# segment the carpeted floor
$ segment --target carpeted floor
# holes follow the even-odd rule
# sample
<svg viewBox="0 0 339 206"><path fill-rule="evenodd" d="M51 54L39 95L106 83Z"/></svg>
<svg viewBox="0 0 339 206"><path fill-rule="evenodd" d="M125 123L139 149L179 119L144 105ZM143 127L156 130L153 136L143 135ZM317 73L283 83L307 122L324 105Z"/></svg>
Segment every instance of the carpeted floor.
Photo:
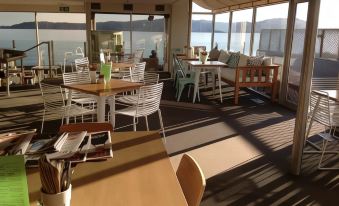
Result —
<svg viewBox="0 0 339 206"><path fill-rule="evenodd" d="M209 88L201 90L201 102L192 105L191 98L187 98L187 88L183 93L181 102L175 102L175 92L170 81L166 81L161 104L161 108L166 129L166 147L175 170L178 165L182 154L186 152L192 155L197 160L203 171L207 180L206 190L201 205L211 206L218 205L339 205L339 171L320 171L316 170L319 155L304 155L303 159L302 176L293 176L288 172L295 118L294 112L288 110L261 97L251 93L241 92L239 105L233 105L233 88L223 85L223 91L224 103L220 103L218 95L213 96ZM14 88L11 97L7 97L4 91L0 92L0 131L4 132L20 128L40 128L42 116L42 104L39 90L35 85L23 88ZM60 121L55 118L45 123L45 133L55 133L60 125ZM159 121L156 115L152 115L149 119L151 129L159 129ZM132 123L132 119L117 116L117 126ZM145 130L145 121L140 118L137 130ZM338 155L330 160L332 164L338 164ZM312 130L312 135L319 131L319 126L315 126ZM119 131L132 130L130 126ZM314 135L313 140L319 139Z"/></svg>

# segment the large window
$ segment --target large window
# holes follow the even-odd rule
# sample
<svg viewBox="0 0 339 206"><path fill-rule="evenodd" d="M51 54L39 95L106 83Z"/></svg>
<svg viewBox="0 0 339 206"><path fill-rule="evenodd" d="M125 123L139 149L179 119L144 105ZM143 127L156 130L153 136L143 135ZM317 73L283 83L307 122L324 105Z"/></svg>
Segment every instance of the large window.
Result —
<svg viewBox="0 0 339 206"><path fill-rule="evenodd" d="M283 3L285 4L281 4L257 8L256 17L256 21L254 38L253 49L253 55L257 55L274 56L283 58L284 54L285 38L287 22L288 8L288 3Z"/></svg>
<svg viewBox="0 0 339 206"><path fill-rule="evenodd" d="M28 49L36 44L35 26L35 22L34 13L18 12L0 12L0 48L13 48L13 40L14 42L15 49L20 50L24 50ZM23 65L36 65L37 55L36 50L32 50L26 53L27 57L23 59Z"/></svg>
<svg viewBox="0 0 339 206"><path fill-rule="evenodd" d="M250 51L250 45L251 29L252 21L253 9L249 9L245 10L237 11L233 12L233 16L231 32L231 36L230 49L234 51L239 51L244 54L249 55Z"/></svg>
<svg viewBox="0 0 339 206"><path fill-rule="evenodd" d="M92 52L99 52L99 49L110 49L114 51L115 49L113 44L113 40L114 34L121 33L121 40L123 45L123 49L125 53L131 53L131 45L130 26L130 22L131 18L129 14L96 14L95 17L97 36L96 34L96 39L91 40L97 41L96 46L101 48L95 48Z"/></svg>
<svg viewBox="0 0 339 206"><path fill-rule="evenodd" d="M71 52L75 53L76 49L80 47L83 52L84 50L84 42L86 42L86 38L85 23L86 21L85 14L67 13L37 13L37 19L39 27L39 42L48 41L53 41L53 47L52 60L51 64L61 64L64 60L65 52ZM46 46L41 46L40 48L41 64L46 65L48 64L48 51Z"/></svg>
<svg viewBox="0 0 339 206"><path fill-rule="evenodd" d="M215 26L214 41L214 45L218 45L218 48L221 49L227 50L228 38L229 19L229 13L223 13L221 14L216 14L215 17L215 23L214 21Z"/></svg>
<svg viewBox="0 0 339 206"><path fill-rule="evenodd" d="M162 66L164 59L164 46L166 41L165 38L166 37L165 32L165 20L163 16L159 16L139 15L132 15L132 51L134 52L139 49L144 49L144 58L148 58L152 53L153 49L156 53L160 63Z"/></svg>
<svg viewBox="0 0 339 206"><path fill-rule="evenodd" d="M211 42L213 30L213 26L212 19L213 21L213 16L210 10L207 10L201 7L194 3L192 5L192 12L193 12L192 17L192 21L191 42L191 46L205 46L207 51L211 49Z"/></svg>

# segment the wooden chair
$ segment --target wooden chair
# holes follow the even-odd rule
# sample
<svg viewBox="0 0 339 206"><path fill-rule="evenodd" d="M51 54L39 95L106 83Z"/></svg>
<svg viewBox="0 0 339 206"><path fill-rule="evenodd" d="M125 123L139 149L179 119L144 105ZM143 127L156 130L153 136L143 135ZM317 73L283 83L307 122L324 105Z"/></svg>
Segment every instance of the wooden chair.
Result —
<svg viewBox="0 0 339 206"><path fill-rule="evenodd" d="M176 174L188 204L188 206L199 206L205 189L206 184L204 174L203 174L201 169L195 160L190 155L186 154L184 154L181 160L178 168Z"/></svg>
<svg viewBox="0 0 339 206"><path fill-rule="evenodd" d="M111 124L109 123L75 123L77 124L72 124L62 125L59 130L59 133L68 132L78 132L82 131L93 132L105 131L109 131L113 132L113 128Z"/></svg>

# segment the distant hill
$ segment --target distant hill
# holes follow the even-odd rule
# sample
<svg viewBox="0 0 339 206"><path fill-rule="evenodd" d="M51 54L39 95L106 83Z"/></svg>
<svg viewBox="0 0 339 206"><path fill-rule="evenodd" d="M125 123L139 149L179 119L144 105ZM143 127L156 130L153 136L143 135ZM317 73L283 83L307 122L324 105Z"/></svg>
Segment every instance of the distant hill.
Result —
<svg viewBox="0 0 339 206"><path fill-rule="evenodd" d="M151 21L145 20L132 21L132 31L141 31L160 32L164 32L164 25L163 20L159 19ZM64 22L60 23L48 22L38 22L39 29L46 29L69 30L82 30L86 29L86 25L83 23L68 23ZM130 26L129 22L124 22L110 21L108 22L99 22L95 25L97 30L108 30L129 31ZM23 22L23 23L11 25L12 26L0 26L0 29L35 29L35 22Z"/></svg>
<svg viewBox="0 0 339 206"><path fill-rule="evenodd" d="M131 26L133 31L156 32L164 32L164 22L160 19L151 21L143 20L133 21ZM48 29L71 30L83 30L86 28L84 23L69 23L39 22L39 29ZM261 21L256 23L256 31L259 31L263 29L286 29L286 19L277 18ZM109 21L107 22L99 22L95 25L97 30L106 30L125 31L129 31L130 23L128 22ZM212 32L212 22L207 20L192 20L192 32ZM9 26L0 26L0 29L35 29L35 22L25 22ZM247 33L251 32L252 23L248 22L237 22L233 28L235 32L241 32L244 28ZM228 23L216 22L215 28L215 32L228 32ZM297 19L296 22L296 29L303 28L305 24L305 21Z"/></svg>

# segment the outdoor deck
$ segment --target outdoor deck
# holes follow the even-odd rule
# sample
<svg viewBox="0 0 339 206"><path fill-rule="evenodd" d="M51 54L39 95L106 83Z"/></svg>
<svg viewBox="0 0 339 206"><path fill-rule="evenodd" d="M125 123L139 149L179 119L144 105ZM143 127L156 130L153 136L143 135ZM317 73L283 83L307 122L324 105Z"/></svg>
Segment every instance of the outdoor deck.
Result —
<svg viewBox="0 0 339 206"><path fill-rule="evenodd" d="M254 94L241 92L239 105L233 105L233 89L225 85L223 89L224 103L220 104L218 96L212 97L210 90L202 90L200 103L193 104L187 98L187 89L183 93L182 102L176 102L174 98L174 90L171 82L166 82L161 106L166 132L166 147L171 159L175 170L182 154L187 152L194 156L200 165L207 179L207 187L201 205L290 205L296 204L311 205L337 205L339 200L338 195L339 180L337 171L316 171L319 155L304 155L303 172L301 176L296 177L288 173L295 117L293 112ZM42 101L40 97L40 89L36 86L29 86L25 88L13 88L10 98L6 96L5 91L0 91L0 130L4 132L16 129L40 128L42 116ZM53 120L46 123L45 131L55 133L60 125L60 121ZM151 129L159 129L157 115L149 119ZM132 122L132 120L117 116L118 126ZM145 130L144 122L141 118L137 130ZM126 128L122 130L130 130L133 128ZM315 127L314 132L320 128Z"/></svg>

